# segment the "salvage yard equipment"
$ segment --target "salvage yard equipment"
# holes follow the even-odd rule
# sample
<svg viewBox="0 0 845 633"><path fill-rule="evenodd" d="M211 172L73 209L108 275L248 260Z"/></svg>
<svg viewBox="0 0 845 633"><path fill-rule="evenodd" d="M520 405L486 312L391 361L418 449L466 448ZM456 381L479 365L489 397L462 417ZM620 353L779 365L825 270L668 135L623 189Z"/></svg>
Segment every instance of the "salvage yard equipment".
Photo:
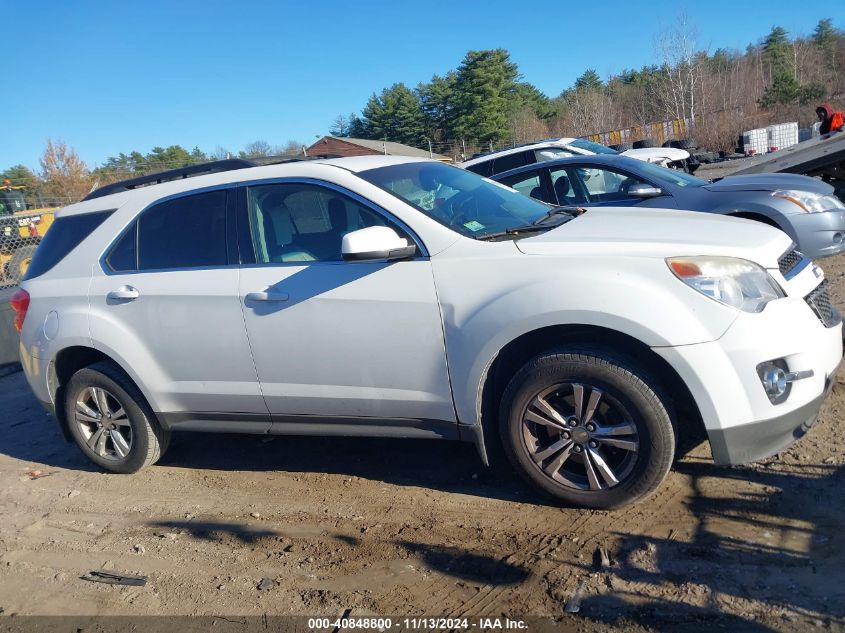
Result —
<svg viewBox="0 0 845 633"><path fill-rule="evenodd" d="M55 208L47 208L27 210L23 187L11 185L7 180L0 189L0 287L17 284L22 278L40 241L53 222Z"/></svg>

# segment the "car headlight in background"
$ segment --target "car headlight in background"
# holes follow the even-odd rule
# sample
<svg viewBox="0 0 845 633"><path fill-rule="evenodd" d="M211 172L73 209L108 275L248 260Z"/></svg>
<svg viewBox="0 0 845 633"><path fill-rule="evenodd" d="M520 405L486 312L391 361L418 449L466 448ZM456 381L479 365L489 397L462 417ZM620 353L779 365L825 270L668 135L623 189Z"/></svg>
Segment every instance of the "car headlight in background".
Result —
<svg viewBox="0 0 845 633"><path fill-rule="evenodd" d="M771 301L785 296L784 292L764 268L750 261L738 258L697 256L687 257L666 258L666 262L675 276L688 285L711 299L746 312L759 313Z"/></svg>
<svg viewBox="0 0 845 633"><path fill-rule="evenodd" d="M845 206L839 198L832 194L826 195L822 195L807 191L793 190L776 190L771 195L788 201L796 205L804 211L809 213L840 209L845 209Z"/></svg>

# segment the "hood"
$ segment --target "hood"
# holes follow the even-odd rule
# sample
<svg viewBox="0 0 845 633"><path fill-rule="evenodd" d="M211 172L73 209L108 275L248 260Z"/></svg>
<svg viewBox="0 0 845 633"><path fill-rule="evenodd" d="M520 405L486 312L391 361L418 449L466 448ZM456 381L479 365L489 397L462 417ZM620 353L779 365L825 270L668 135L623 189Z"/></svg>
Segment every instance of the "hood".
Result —
<svg viewBox="0 0 845 633"><path fill-rule="evenodd" d="M689 159L690 155L688 151L679 148L663 147L658 148L645 148L625 150L621 155L636 159L654 163L670 162Z"/></svg>
<svg viewBox="0 0 845 633"><path fill-rule="evenodd" d="M606 254L610 256L670 257L675 256L714 255L739 257L753 261L767 268L778 268L777 259L791 246L791 240L785 233L758 222L699 212L674 211L666 209L656 209L600 207L588 209L584 214L558 227L540 235L516 240L515 244L521 252L531 255L550 255Z"/></svg>
<svg viewBox="0 0 845 633"><path fill-rule="evenodd" d="M796 174L776 173L763 173L746 175L728 176L703 187L708 190L718 192L757 191L773 191L781 189L788 189L808 191L824 195L832 193L834 188L818 179Z"/></svg>

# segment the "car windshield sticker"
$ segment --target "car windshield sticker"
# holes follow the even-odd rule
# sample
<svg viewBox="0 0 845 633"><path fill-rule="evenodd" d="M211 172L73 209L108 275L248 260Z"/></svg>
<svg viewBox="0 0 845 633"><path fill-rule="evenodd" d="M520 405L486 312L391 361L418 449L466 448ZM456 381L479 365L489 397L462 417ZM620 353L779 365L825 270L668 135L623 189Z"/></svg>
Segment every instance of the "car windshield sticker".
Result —
<svg viewBox="0 0 845 633"><path fill-rule="evenodd" d="M474 220L464 223L464 226L471 231L476 232L481 230L485 228L485 226L478 222Z"/></svg>

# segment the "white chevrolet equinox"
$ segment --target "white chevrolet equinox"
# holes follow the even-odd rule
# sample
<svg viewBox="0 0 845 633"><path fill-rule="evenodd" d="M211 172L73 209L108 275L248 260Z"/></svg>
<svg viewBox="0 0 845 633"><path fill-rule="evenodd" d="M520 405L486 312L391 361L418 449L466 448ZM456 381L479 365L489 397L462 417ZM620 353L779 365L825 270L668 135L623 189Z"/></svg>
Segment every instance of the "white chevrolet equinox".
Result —
<svg viewBox="0 0 845 633"><path fill-rule="evenodd" d="M63 431L92 461L111 472L132 473L159 460L174 430L456 439L474 443L486 464L493 446L501 446L517 471L539 488L563 501L593 508L614 508L646 496L664 480L679 446L706 433L716 464L737 464L773 455L803 435L815 421L842 356L842 325L820 268L796 252L785 233L755 222L687 212L623 208L570 209L545 205L473 173L436 162L402 157L372 156L341 159L316 159L257 166L243 160L212 163L108 185L60 211L12 301L21 335L20 358L36 398L55 414Z"/></svg>

